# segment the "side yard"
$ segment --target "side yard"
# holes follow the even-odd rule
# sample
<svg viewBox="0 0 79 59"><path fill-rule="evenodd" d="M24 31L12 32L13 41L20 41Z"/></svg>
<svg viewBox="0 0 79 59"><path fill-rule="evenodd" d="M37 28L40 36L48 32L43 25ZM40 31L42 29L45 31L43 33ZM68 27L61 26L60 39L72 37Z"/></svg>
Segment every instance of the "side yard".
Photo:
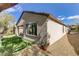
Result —
<svg viewBox="0 0 79 59"><path fill-rule="evenodd" d="M66 35L63 37L55 43L52 45L48 47L47 52L51 54L51 55L58 56L76 56L77 55L73 47L70 43L68 39L67 35Z"/></svg>
<svg viewBox="0 0 79 59"><path fill-rule="evenodd" d="M74 48L75 52L76 52L78 56L79 54L79 33L74 33L76 34L70 34L68 35L68 39L70 43Z"/></svg>

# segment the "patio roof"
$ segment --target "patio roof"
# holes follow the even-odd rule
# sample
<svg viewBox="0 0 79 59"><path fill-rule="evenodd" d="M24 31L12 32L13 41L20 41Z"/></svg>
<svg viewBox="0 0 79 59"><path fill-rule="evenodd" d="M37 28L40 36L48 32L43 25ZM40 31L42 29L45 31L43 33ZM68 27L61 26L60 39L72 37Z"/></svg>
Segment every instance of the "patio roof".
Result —
<svg viewBox="0 0 79 59"><path fill-rule="evenodd" d="M5 9L9 8L17 4L18 3L0 3L0 11L1 11Z"/></svg>
<svg viewBox="0 0 79 59"><path fill-rule="evenodd" d="M19 26L23 24L24 20L20 18L22 17L24 13L30 13L34 14L43 15L48 17L50 15L47 13L43 13L39 12L27 11L23 11L19 19L16 24L17 26L20 22L20 25Z"/></svg>

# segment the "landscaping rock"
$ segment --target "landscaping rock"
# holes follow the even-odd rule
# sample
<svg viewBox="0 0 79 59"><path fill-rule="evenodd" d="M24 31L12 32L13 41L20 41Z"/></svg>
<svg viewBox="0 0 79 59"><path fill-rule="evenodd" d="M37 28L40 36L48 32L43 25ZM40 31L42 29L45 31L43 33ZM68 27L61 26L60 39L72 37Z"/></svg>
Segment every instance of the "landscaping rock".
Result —
<svg viewBox="0 0 79 59"><path fill-rule="evenodd" d="M48 54L44 51L40 49L37 45L32 45L32 46L24 49L18 52L16 55L21 56L47 56Z"/></svg>

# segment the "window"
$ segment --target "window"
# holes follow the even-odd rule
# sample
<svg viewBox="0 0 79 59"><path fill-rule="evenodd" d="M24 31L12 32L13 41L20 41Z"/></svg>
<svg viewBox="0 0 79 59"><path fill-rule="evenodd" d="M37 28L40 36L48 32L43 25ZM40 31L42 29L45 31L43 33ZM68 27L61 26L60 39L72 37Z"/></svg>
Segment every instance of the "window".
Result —
<svg viewBox="0 0 79 59"><path fill-rule="evenodd" d="M26 25L26 34L35 35L37 35L37 24L35 23L29 23L27 24Z"/></svg>

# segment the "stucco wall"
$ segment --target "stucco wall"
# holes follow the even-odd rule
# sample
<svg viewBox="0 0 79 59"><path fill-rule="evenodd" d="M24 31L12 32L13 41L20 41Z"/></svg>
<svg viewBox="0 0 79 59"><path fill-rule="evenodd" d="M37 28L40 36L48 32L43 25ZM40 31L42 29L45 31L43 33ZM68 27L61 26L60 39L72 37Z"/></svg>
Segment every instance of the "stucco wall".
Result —
<svg viewBox="0 0 79 59"><path fill-rule="evenodd" d="M19 34L23 34L23 28L19 28Z"/></svg>
<svg viewBox="0 0 79 59"><path fill-rule="evenodd" d="M47 22L46 20L42 26L41 25L40 32L40 36L41 36L40 40L42 41L43 40L47 40Z"/></svg>
<svg viewBox="0 0 79 59"><path fill-rule="evenodd" d="M26 27L25 23L26 24L30 22L37 23L37 35L39 35L41 28L41 27L46 20L47 18L47 16L35 14L29 13L24 13L21 19L23 19L25 21L24 24L24 31L25 31L25 25ZM25 32L24 32L24 33L25 33Z"/></svg>
<svg viewBox="0 0 79 59"><path fill-rule="evenodd" d="M23 34L23 27L17 27L16 25L15 33L17 36L21 34Z"/></svg>
<svg viewBox="0 0 79 59"><path fill-rule="evenodd" d="M54 43L60 39L66 32L67 31L63 32L63 25L57 23L49 19L46 20L48 20L47 25L47 32L50 37L48 38L50 43L50 45ZM65 29L64 28L64 30L65 30Z"/></svg>

